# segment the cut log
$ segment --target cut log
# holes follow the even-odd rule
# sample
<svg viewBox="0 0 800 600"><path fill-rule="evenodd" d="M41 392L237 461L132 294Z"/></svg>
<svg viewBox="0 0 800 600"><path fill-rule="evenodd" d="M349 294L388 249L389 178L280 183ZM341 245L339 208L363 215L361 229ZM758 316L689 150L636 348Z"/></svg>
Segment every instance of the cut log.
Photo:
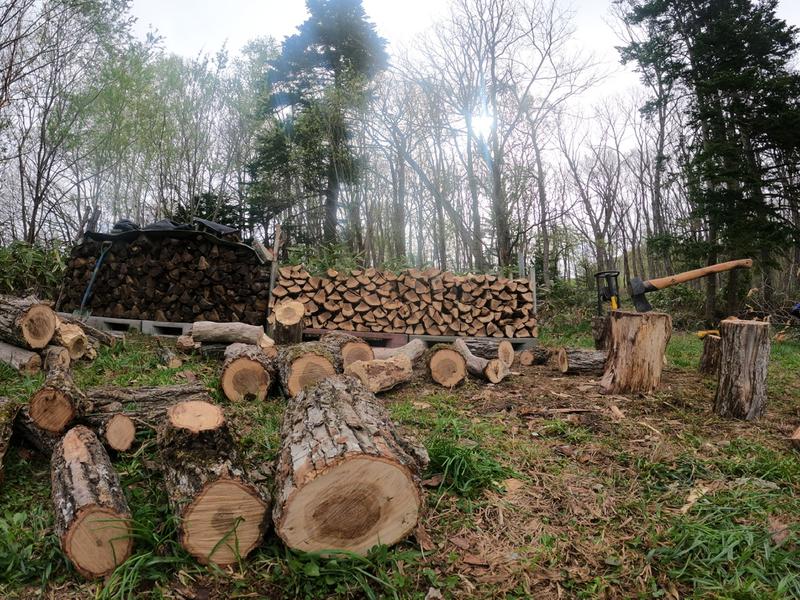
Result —
<svg viewBox="0 0 800 600"><path fill-rule="evenodd" d="M703 337L703 349L699 366L699 372L703 374L717 376L719 372L720 358L720 351L721 345L719 336L710 334Z"/></svg>
<svg viewBox="0 0 800 600"><path fill-rule="evenodd" d="M511 374L507 364L497 358L489 360L473 355L462 338L457 338L453 343L453 348L462 355L466 363L467 371L472 375L483 379L493 383L498 383Z"/></svg>
<svg viewBox="0 0 800 600"><path fill-rule="evenodd" d="M402 346L394 348L374 348L373 350L375 359L385 359L398 354L402 354L408 357L412 364L425 354L427 347L426 343L420 339L415 339Z"/></svg>
<svg viewBox="0 0 800 600"><path fill-rule="evenodd" d="M549 362L551 355L551 350L548 348L536 346L538 347L526 349L519 352L519 362L521 366L541 365Z"/></svg>
<svg viewBox="0 0 800 600"><path fill-rule="evenodd" d="M386 359L375 359L367 361L357 361L345 367L345 373L356 378L372 393L377 393L385 391L411 380L413 376L413 368L411 360L405 354L399 353Z"/></svg>
<svg viewBox="0 0 800 600"><path fill-rule="evenodd" d="M65 370L70 368L71 362L70 352L62 346L49 346L42 351L42 359L44 370L48 372L52 370Z"/></svg>
<svg viewBox="0 0 800 600"><path fill-rule="evenodd" d="M118 343L124 340L121 334L115 335L91 326L76 317L58 315L59 322L79 326L88 339L90 346L97 346L102 345L110 347L114 347Z"/></svg>
<svg viewBox="0 0 800 600"><path fill-rule="evenodd" d="M283 300L275 306L272 316L274 321L273 325L272 336L275 343L279 345L286 344L293 344L302 342L302 337L304 326L305 307L302 303L296 300Z"/></svg>
<svg viewBox="0 0 800 600"><path fill-rule="evenodd" d="M60 441L62 437L61 434L47 431L37 426L30 417L28 406L22 406L18 412L14 424L14 431L16 436L21 438L41 454L49 459L52 454L55 447Z"/></svg>
<svg viewBox="0 0 800 600"><path fill-rule="evenodd" d="M613 311L610 315L611 346L606 364L605 372L601 381L601 388L606 393L648 393L654 390L660 383L666 347L671 335L672 325L671 317L667 314L654 312L640 313L621 311Z"/></svg>
<svg viewBox="0 0 800 600"><path fill-rule="evenodd" d="M88 338L80 325L67 323L62 321L57 316L57 324L55 332L52 339L55 345L62 346L68 350L71 360L77 360L83 357L87 352L89 348L89 342Z"/></svg>
<svg viewBox="0 0 800 600"><path fill-rule="evenodd" d="M51 477L53 504L55 513L54 530L60 541L63 552L79 573L88 578L98 578L106 575L128 558L132 548L132 538L131 515L117 474L112 465L108 455L94 433L82 426L77 426L68 431L54 449L51 460Z"/></svg>
<svg viewBox="0 0 800 600"><path fill-rule="evenodd" d="M99 439L108 447L119 452L128 452L133 446L136 433L136 425L132 417L128 415L120 413L114 414L93 414L84 416L82 420L92 427Z"/></svg>
<svg viewBox="0 0 800 600"><path fill-rule="evenodd" d="M592 316L591 327L592 333L596 350L610 350L610 315Z"/></svg>
<svg viewBox="0 0 800 600"><path fill-rule="evenodd" d="M0 362L4 363L24 375L33 375L41 371L42 361L39 355L33 352L8 344L4 342L0 342Z"/></svg>
<svg viewBox="0 0 800 600"><path fill-rule="evenodd" d="M14 424L20 405L4 397L0 397L0 483L2 483L4 472L4 459L10 444L11 436L14 429Z"/></svg>
<svg viewBox="0 0 800 600"><path fill-rule="evenodd" d="M372 348L365 340L359 337L344 333L338 332L333 332L324 335L320 338L320 342L331 352L334 360L334 367L339 374L344 371L348 366L357 361L369 361L375 358Z"/></svg>
<svg viewBox="0 0 800 600"><path fill-rule="evenodd" d="M273 359L267 356L259 346L236 343L229 346L225 352L225 360L221 370L220 382L223 392L227 399L235 402L247 399L264 400L267 395L274 378L275 371Z"/></svg>
<svg viewBox="0 0 800 600"><path fill-rule="evenodd" d="M163 426L158 435L158 443L165 485L171 507L178 518L180 543L197 560L205 564L230 565L247 556L261 542L267 523L266 518L269 508L269 496L266 490L252 483L240 462L236 448L221 409L217 406L203 401L188 401L174 405L169 409Z"/></svg>
<svg viewBox="0 0 800 600"><path fill-rule="evenodd" d="M510 367L513 363L514 359L514 352L513 345L507 340L500 340L488 338L466 338L465 342L471 353L477 356L488 360L498 358L504 362Z"/></svg>
<svg viewBox="0 0 800 600"><path fill-rule="evenodd" d="M295 395L308 386L315 384L321 380L336 373L334 365L335 361L333 356L326 346L320 342L307 342L291 346L279 348L277 362L281 385L286 395L290 397Z"/></svg>
<svg viewBox="0 0 800 600"><path fill-rule="evenodd" d="M182 335L177 338L176 343L176 349L181 352L192 352L201 348L201 343L195 341L191 335Z"/></svg>
<svg viewBox="0 0 800 600"><path fill-rule="evenodd" d="M561 347L556 351L556 366L561 373L568 374L603 375L608 352L600 350L592 350Z"/></svg>
<svg viewBox="0 0 800 600"><path fill-rule="evenodd" d="M763 416L766 410L767 394L767 378L770 350L769 323L760 321L726 319L720 322L720 358L718 382L714 403L714 413L724 417L751 420Z"/></svg>
<svg viewBox="0 0 800 600"><path fill-rule="evenodd" d="M448 345L444 344L437 344L428 351L428 356L427 360L428 370L433 381L447 388L452 388L458 385L466 379L467 372L465 360L461 354Z"/></svg>
<svg viewBox="0 0 800 600"><path fill-rule="evenodd" d="M22 348L36 350L41 349L47 346L55 333L57 318L55 312L48 306L41 303L34 297L18 298L4 295L0 295L0 340Z"/></svg>
<svg viewBox="0 0 800 600"><path fill-rule="evenodd" d="M265 350L274 347L274 342L264 331L263 327L238 322L226 323L220 323L209 321L197 321L192 324L191 335L195 342L208 343L241 343L258 346Z"/></svg>
<svg viewBox="0 0 800 600"><path fill-rule="evenodd" d="M45 430L57 433L64 431L71 422L86 413L91 412L92 406L83 392L74 384L71 370L54 368L48 372L44 385L32 396L29 404L30 416L37 425Z"/></svg>
<svg viewBox="0 0 800 600"><path fill-rule="evenodd" d="M328 378L289 401L281 429L282 443L276 470L276 500L273 512L276 533L290 548L303 551L338 550L364 554L376 544L392 545L406 537L416 526L421 507L421 494L417 478L428 462L427 451L411 438L400 433L390 418L384 405L355 378L342 375Z"/></svg>

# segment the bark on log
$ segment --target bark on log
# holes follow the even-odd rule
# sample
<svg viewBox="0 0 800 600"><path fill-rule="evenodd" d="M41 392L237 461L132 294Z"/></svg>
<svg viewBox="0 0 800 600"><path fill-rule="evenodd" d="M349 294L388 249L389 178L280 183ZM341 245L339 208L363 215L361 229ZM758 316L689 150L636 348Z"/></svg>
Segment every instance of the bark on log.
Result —
<svg viewBox="0 0 800 600"><path fill-rule="evenodd" d="M71 360L77 360L83 357L87 352L89 348L89 341L81 326L77 324L72 324L64 322L57 317L57 323L55 332L52 339L53 344L61 346L68 350Z"/></svg>
<svg viewBox="0 0 800 600"><path fill-rule="evenodd" d="M451 389L463 382L466 378L467 372L466 363L462 355L451 346L446 344L437 344L428 350L427 359L428 370L433 381L447 388Z"/></svg>
<svg viewBox="0 0 800 600"><path fill-rule="evenodd" d="M274 342L264 331L263 327L238 322L228 323L220 323L208 321L198 321L193 323L191 334L194 340L203 343L241 343L260 346L267 354L273 354L269 349L274 347Z"/></svg>
<svg viewBox="0 0 800 600"><path fill-rule="evenodd" d="M109 347L113 347L125 339L121 334L115 335L110 333L96 328L80 320L79 318L61 315L58 315L58 319L64 323L78 325L87 337L91 346L98 346L103 345Z"/></svg>
<svg viewBox="0 0 800 600"><path fill-rule="evenodd" d="M301 343L304 326L305 308L303 304L296 300L284 300L276 305L271 316L272 323L272 337L276 345L291 344Z"/></svg>
<svg viewBox="0 0 800 600"><path fill-rule="evenodd" d="M562 347L557 350L556 357L556 364L559 371L565 374L582 374L603 375L608 353L605 351Z"/></svg>
<svg viewBox="0 0 800 600"><path fill-rule="evenodd" d="M702 374L717 376L719 372L721 340L719 336L708 334L703 339L703 349L698 370Z"/></svg>
<svg viewBox="0 0 800 600"><path fill-rule="evenodd" d="M276 497L273 513L276 532L288 547L302 551L341 550L364 554L376 544L392 545L407 536L416 526L421 506L421 494L417 478L428 462L427 451L411 438L399 432L382 403L354 378L342 375L328 378L289 401L281 429L282 443L276 470Z"/></svg>
<svg viewBox="0 0 800 600"><path fill-rule="evenodd" d="M664 358L666 347L671 335L672 324L670 315L655 312L641 313L621 311L613 311L610 316L611 346L606 364L605 372L601 381L601 388L606 393L649 393L659 385L664 364Z"/></svg>
<svg viewBox="0 0 800 600"><path fill-rule="evenodd" d="M610 315L592 316L591 327L592 333L596 350L610 350Z"/></svg>
<svg viewBox="0 0 800 600"><path fill-rule="evenodd" d="M489 360L473 355L469 350L464 340L459 338L453 342L453 348L462 355L466 363L467 371L472 375L483 379L493 383L498 383L511 374L507 364L499 359L493 359Z"/></svg>
<svg viewBox="0 0 800 600"><path fill-rule="evenodd" d="M10 444L11 436L14 428L14 424L20 405L4 397L0 397L0 482L1 484L4 476L4 459Z"/></svg>
<svg viewBox="0 0 800 600"><path fill-rule="evenodd" d="M325 378L335 374L335 359L326 346L320 342L306 342L291 346L283 347L278 350L277 362L281 385L286 395L290 397L294 396L304 388L315 384Z"/></svg>
<svg viewBox="0 0 800 600"><path fill-rule="evenodd" d="M169 409L163 426L158 435L158 443L166 488L171 507L179 519L179 538L184 548L199 561L205 564L229 565L246 556L260 544L266 527L270 500L266 490L252 483L240 462L237 450L220 408L207 402L190 401L177 404Z"/></svg>
<svg viewBox="0 0 800 600"><path fill-rule="evenodd" d="M357 361L345 367L345 374L355 377L372 393L379 393L411 380L413 376L413 366L411 360L405 354L397 354L386 359L377 359L366 361Z"/></svg>
<svg viewBox="0 0 800 600"><path fill-rule="evenodd" d="M55 433L47 431L37 426L30 417L28 406L22 406L18 413L14 422L14 432L42 455L48 458L51 456L55 447L60 441L62 437L59 433Z"/></svg>
<svg viewBox="0 0 800 600"><path fill-rule="evenodd" d="M33 375L37 373L41 370L42 362L40 356L34 352L29 351L0 341L0 361L16 370L23 375Z"/></svg>
<svg viewBox="0 0 800 600"><path fill-rule="evenodd" d="M0 340L25 349L36 350L46 347L55 333L57 318L55 312L48 306L41 303L34 297L18 298L4 295L0 295Z"/></svg>
<svg viewBox="0 0 800 600"><path fill-rule="evenodd" d="M153 386L134 388L124 388L109 386L86 389L86 395L92 406L92 413L85 415L83 419L98 419L121 413L130 418L136 423L151 428L159 427L169 407L180 402L195 401L210 401L211 397L205 386L198 383L164 386Z"/></svg>
<svg viewBox="0 0 800 600"><path fill-rule="evenodd" d="M541 347L537 346L537 347L526 349L519 352L519 362L521 366L541 365L546 364L550 360L552 352L549 348Z"/></svg>
<svg viewBox="0 0 800 600"><path fill-rule="evenodd" d="M57 433L64 431L72 421L92 411L92 406L83 392L74 384L71 370L54 368L48 372L44 385L32 396L29 404L30 416L37 425L46 430Z"/></svg>
<svg viewBox="0 0 800 600"><path fill-rule="evenodd" d="M42 353L42 360L44 369L47 373L52 370L66 370L70 368L71 362L70 352L62 346L48 346Z"/></svg>
<svg viewBox="0 0 800 600"><path fill-rule="evenodd" d="M55 513L54 530L60 541L63 552L81 574L88 578L98 578L108 574L130 555L132 547L131 515L118 477L104 448L95 435L87 427L77 426L68 431L54 449L51 460L51 477L53 504Z"/></svg>
<svg viewBox="0 0 800 600"><path fill-rule="evenodd" d="M398 354L402 354L408 357L413 364L426 353L427 347L426 343L422 340L417 338L400 347L392 348L374 348L373 351L375 359L386 359Z"/></svg>
<svg viewBox="0 0 800 600"><path fill-rule="evenodd" d="M358 361L369 361L374 359L375 357L372 347L364 339L345 333L337 332L333 332L324 335L320 338L320 342L331 352L334 360L334 367L337 373L341 373L350 365Z"/></svg>
<svg viewBox="0 0 800 600"><path fill-rule="evenodd" d="M250 398L260 402L265 399L274 380L275 372L274 361L265 354L259 346L236 343L229 346L226 350L220 378L220 384L227 399L236 402Z"/></svg>
<svg viewBox="0 0 800 600"><path fill-rule="evenodd" d="M508 340L499 340L487 338L466 338L465 342L470 351L476 356L489 360L498 358L511 367L514 361L514 351L513 346Z"/></svg>
<svg viewBox="0 0 800 600"><path fill-rule="evenodd" d="M727 319L720 322L720 331L721 342L718 383L714 404L714 412L721 416L749 420L761 417L766 412L767 392L767 378L770 350L769 323L758 321Z"/></svg>

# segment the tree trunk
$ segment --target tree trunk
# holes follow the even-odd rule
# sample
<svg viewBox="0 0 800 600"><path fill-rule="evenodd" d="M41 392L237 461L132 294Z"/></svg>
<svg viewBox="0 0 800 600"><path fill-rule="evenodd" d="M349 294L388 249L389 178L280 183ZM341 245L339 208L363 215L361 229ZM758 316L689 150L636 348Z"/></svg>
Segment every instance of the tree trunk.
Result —
<svg viewBox="0 0 800 600"><path fill-rule="evenodd" d="M589 350L583 349L562 347L557 350L556 357L556 363L560 372L566 374L580 374L601 375L603 374L608 352L600 350Z"/></svg>
<svg viewBox="0 0 800 600"><path fill-rule="evenodd" d="M335 374L335 358L325 345L320 342L306 342L291 346L283 347L278 350L277 362L281 385L286 395L290 397L296 395L304 388L315 384L325 378Z"/></svg>
<svg viewBox="0 0 800 600"><path fill-rule="evenodd" d="M302 336L304 327L305 307L300 301L288 299L282 301L276 305L270 318L274 321L273 325L272 336L274 343L279 345L288 344L294 344L302 342Z"/></svg>
<svg viewBox="0 0 800 600"><path fill-rule="evenodd" d="M22 348L34 350L41 349L47 346L55 332L57 320L56 315L50 307L41 303L35 297L17 298L10 296L0 295L0 340Z"/></svg>
<svg viewBox="0 0 800 600"><path fill-rule="evenodd" d="M92 406L84 393L74 384L71 371L67 369L54 368L48 372L44 385L32 396L29 404L30 416L37 425L45 430L57 433L62 432L74 420L86 413L91 412Z"/></svg>
<svg viewBox="0 0 800 600"><path fill-rule="evenodd" d="M428 370L433 381L447 388L453 388L465 380L467 374L466 363L462 355L450 346L445 344L438 344L429 349L427 360Z"/></svg>
<svg viewBox="0 0 800 600"><path fill-rule="evenodd" d="M769 322L740 320L731 318L720 322L720 359L718 383L714 404L714 412L721 416L749 420L761 417L766 412L767 392L767 375L770 351Z"/></svg>
<svg viewBox="0 0 800 600"><path fill-rule="evenodd" d="M666 347L671 335L672 324L670 315L654 312L642 313L614 311L610 314L611 345L601 386L605 393L649 393L659 385L664 364L664 358Z"/></svg>
<svg viewBox="0 0 800 600"><path fill-rule="evenodd" d="M194 341L204 343L241 343L259 346L270 354L269 348L274 346L273 340L267 336L262 327L239 322L227 323L219 323L208 321L198 321L193 323L191 334Z"/></svg>
<svg viewBox="0 0 800 600"><path fill-rule="evenodd" d="M465 342L462 338L458 338L453 343L453 349L460 353L466 362L467 371L472 375L486 380L492 383L498 383L510 374L509 368L504 362L499 359L494 359L488 360L474 355L470 351Z"/></svg>
<svg viewBox="0 0 800 600"><path fill-rule="evenodd" d="M63 552L81 574L88 578L98 578L108 574L118 565L125 561L131 552L133 543L132 537L131 516L119 479L103 446L90 430L82 426L77 426L67 432L54 449L51 460L51 472L52 494L55 516L54 531L60 541Z"/></svg>
<svg viewBox="0 0 800 600"><path fill-rule="evenodd" d="M0 342L0 361L16 370L23 375L34 375L41 370L42 361L39 355L33 352L8 344L4 342Z"/></svg>
<svg viewBox="0 0 800 600"><path fill-rule="evenodd" d="M274 380L275 369L273 359L269 358L258 346L239 343L230 345L226 350L220 378L220 384L227 400L238 402L249 398L260 402L265 399Z"/></svg>
<svg viewBox="0 0 800 600"><path fill-rule="evenodd" d="M121 341L125 341L123 337L119 335L113 335L105 331L100 330L89 325L74 317L58 315L58 318L62 323L78 325L87 337L89 341L90 346L97 347L101 345L112 347Z"/></svg>
<svg viewBox="0 0 800 600"><path fill-rule="evenodd" d="M350 365L358 361L369 361L374 359L375 357L372 347L362 338L344 333L338 332L333 332L324 335L320 338L320 342L329 350L334 360L334 367L337 373L341 373Z"/></svg>
<svg viewBox="0 0 800 600"><path fill-rule="evenodd" d="M367 361L357 361L349 365L344 372L358 379L371 393L377 393L385 391L411 380L413 376L413 368L411 360L405 354L397 354L386 359L375 359Z"/></svg>
<svg viewBox="0 0 800 600"><path fill-rule="evenodd" d="M0 397L0 483L2 483L4 472L4 459L10 444L11 435L14 429L14 424L20 405L4 397Z"/></svg>
<svg viewBox="0 0 800 600"><path fill-rule="evenodd" d="M699 366L699 373L704 374L717 376L719 372L720 360L720 337L715 335L706 335L703 339L703 349Z"/></svg>
<svg viewBox="0 0 800 600"><path fill-rule="evenodd" d="M407 536L416 527L422 500L417 478L428 462L427 451L412 439L402 435L391 420L383 404L353 377L335 376L289 400L281 430L282 443L276 469L276 500L273 513L276 532L289 548L305 551L338 550L364 554L376 544L392 545Z"/></svg>
<svg viewBox="0 0 800 600"><path fill-rule="evenodd" d="M270 502L268 492L251 482L239 460L238 452L219 406L201 401L189 401L173 405L167 412L167 417L158 435L158 443L165 485L171 507L179 521L179 539L183 547L200 562L205 564L230 565L247 556L260 543L267 525L266 518Z"/></svg>

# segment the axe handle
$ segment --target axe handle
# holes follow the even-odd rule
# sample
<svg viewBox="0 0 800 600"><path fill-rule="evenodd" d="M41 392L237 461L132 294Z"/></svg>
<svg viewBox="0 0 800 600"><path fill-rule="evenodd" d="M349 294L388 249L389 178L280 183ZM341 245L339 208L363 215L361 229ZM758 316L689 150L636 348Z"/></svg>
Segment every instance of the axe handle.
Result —
<svg viewBox="0 0 800 600"><path fill-rule="evenodd" d="M645 285L651 286L656 289L662 289L677 284L697 279L710 274L728 271L737 268L748 268L752 267L752 259L740 259L708 266L674 275L650 280L645 282Z"/></svg>

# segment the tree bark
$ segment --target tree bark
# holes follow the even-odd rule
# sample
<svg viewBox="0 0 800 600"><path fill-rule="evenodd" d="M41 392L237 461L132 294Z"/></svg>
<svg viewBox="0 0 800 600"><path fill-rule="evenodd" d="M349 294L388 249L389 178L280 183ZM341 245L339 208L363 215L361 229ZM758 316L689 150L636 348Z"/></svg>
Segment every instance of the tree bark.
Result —
<svg viewBox="0 0 800 600"><path fill-rule="evenodd" d="M488 360L474 355L470 351L465 342L462 338L458 338L453 343L453 349L460 353L466 362L467 371L472 375L486 380L492 383L498 383L511 374L507 364L499 359L494 359Z"/></svg>
<svg viewBox="0 0 800 600"><path fill-rule="evenodd" d="M227 399L236 402L250 398L260 401L265 399L274 380L275 370L274 361L263 352L259 346L236 343L230 345L226 350L220 378L220 384Z"/></svg>
<svg viewBox="0 0 800 600"><path fill-rule="evenodd" d="M296 395L304 388L315 384L325 378L335 374L335 358L325 345L320 342L307 342L291 346L279 348L277 362L281 385L286 395L290 397Z"/></svg>
<svg viewBox="0 0 800 600"><path fill-rule="evenodd" d="M23 375L34 375L41 370L42 361L39 355L33 352L8 344L4 342L0 342L0 361L16 370Z"/></svg>
<svg viewBox="0 0 800 600"><path fill-rule="evenodd" d="M398 354L402 354L408 357L412 363L416 362L425 353L427 346L425 342L420 339L415 339L402 346L394 348L374 348L373 350L375 359L386 359Z"/></svg>
<svg viewBox="0 0 800 600"><path fill-rule="evenodd" d="M366 361L357 361L345 367L345 374L355 377L372 393L379 393L411 380L413 376L413 366L411 360L405 355L400 353L385 359L377 359Z"/></svg>
<svg viewBox="0 0 800 600"><path fill-rule="evenodd" d="M748 420L757 419L765 414L767 399L767 378L770 350L769 322L741 320L731 318L723 320L720 324L720 360L718 382L713 411L720 416Z"/></svg>
<svg viewBox="0 0 800 600"><path fill-rule="evenodd" d="M501 340L485 338L466 338L465 342L470 351L476 356L487 359L493 359L498 358L505 363L509 367L513 364L515 355L513 345L506 340Z"/></svg>
<svg viewBox="0 0 800 600"><path fill-rule="evenodd" d="M58 433L49 432L37 426L30 417L28 407L23 405L18 412L14 424L14 432L42 455L48 458L52 455L54 449L61 439L62 436Z"/></svg>
<svg viewBox="0 0 800 600"><path fill-rule="evenodd" d="M704 374L717 376L719 372L720 360L720 347L721 349L720 337L715 335L706 335L703 339L703 351L700 359L699 372Z"/></svg>
<svg viewBox="0 0 800 600"><path fill-rule="evenodd" d="M66 370L70 368L71 364L71 359L69 351L62 346L51 345L44 349L41 355L44 368L46 372L56 369Z"/></svg>
<svg viewBox="0 0 800 600"><path fill-rule="evenodd" d="M57 318L55 312L48 306L41 303L34 297L17 298L12 296L0 295L0 340L25 349L36 350L46 347L55 333Z"/></svg>
<svg viewBox="0 0 800 600"><path fill-rule="evenodd" d="M551 354L551 349L538 346L533 348L522 350L519 354L519 365L526 366L546 364L550 360Z"/></svg>
<svg viewBox="0 0 800 600"><path fill-rule="evenodd" d="M602 316L596 316L592 317L591 326L594 343L596 350L610 350L610 315L604 315Z"/></svg>
<svg viewBox="0 0 800 600"><path fill-rule="evenodd" d="M562 347L557 350L556 357L556 363L560 372L566 374L582 374L601 375L603 374L608 353L601 350L589 350L583 349Z"/></svg>
<svg viewBox="0 0 800 600"><path fill-rule="evenodd" d="M282 443L276 470L276 498L273 514L276 532L289 548L305 551L340 550L364 554L376 544L392 545L407 536L416 526L421 506L421 495L418 478L428 461L427 451L414 440L400 433L381 402L353 377L335 375L289 400L281 429Z"/></svg>

